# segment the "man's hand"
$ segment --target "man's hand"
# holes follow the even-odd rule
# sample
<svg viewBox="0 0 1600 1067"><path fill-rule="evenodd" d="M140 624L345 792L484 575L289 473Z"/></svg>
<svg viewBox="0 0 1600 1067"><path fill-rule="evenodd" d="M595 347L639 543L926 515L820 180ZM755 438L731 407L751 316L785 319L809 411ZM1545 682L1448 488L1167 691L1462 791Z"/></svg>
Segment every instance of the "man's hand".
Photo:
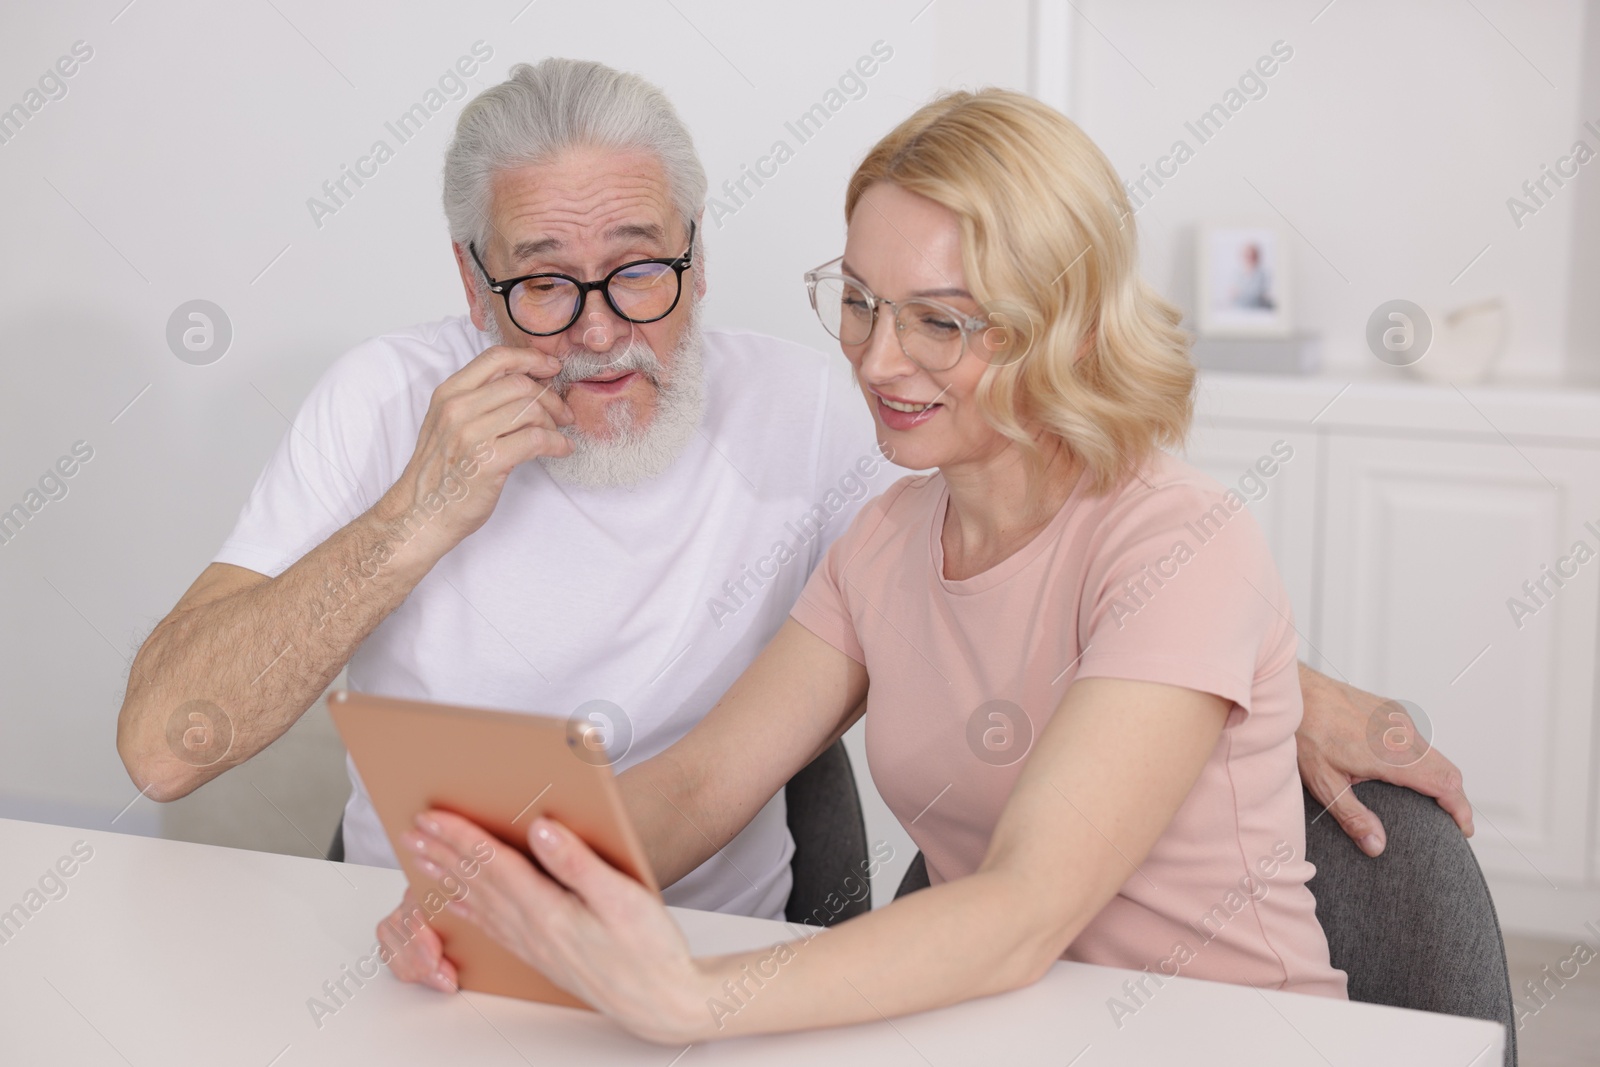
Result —
<svg viewBox="0 0 1600 1067"><path fill-rule="evenodd" d="M560 372L559 359L528 348L496 346L486 350L440 384L432 395L413 456L400 476L375 509L389 522L404 524L407 539L424 530L435 555L442 555L488 521L512 467L538 456L570 456L574 445L559 429L575 420L565 400L544 381Z"/></svg>
<svg viewBox="0 0 1600 1067"><path fill-rule="evenodd" d="M1305 713L1296 737L1300 775L1305 786L1368 856L1378 856L1387 842L1380 819L1361 803L1350 787L1362 781L1380 780L1434 797L1468 837L1474 833L1472 808L1463 791L1460 769L1417 736L1417 731L1399 704L1334 680L1301 664L1299 670ZM1402 754L1392 761L1381 757L1368 740L1375 732L1384 739L1385 751ZM1388 740L1403 734L1404 745L1391 745Z"/></svg>

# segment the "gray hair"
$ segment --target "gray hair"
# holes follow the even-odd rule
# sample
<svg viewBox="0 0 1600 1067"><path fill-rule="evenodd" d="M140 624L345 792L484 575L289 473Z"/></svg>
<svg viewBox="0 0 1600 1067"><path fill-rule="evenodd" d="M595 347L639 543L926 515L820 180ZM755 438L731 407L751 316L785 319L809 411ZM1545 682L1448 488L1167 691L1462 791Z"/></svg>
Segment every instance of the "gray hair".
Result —
<svg viewBox="0 0 1600 1067"><path fill-rule="evenodd" d="M490 181L497 170L546 161L566 148L582 146L648 150L660 160L672 202L687 226L706 201L707 180L690 133L663 92L641 77L594 62L551 57L532 65L518 63L511 68L507 80L480 93L460 113L453 139L446 152L443 179L443 203L452 240L464 246L471 241L482 251L490 225Z"/></svg>

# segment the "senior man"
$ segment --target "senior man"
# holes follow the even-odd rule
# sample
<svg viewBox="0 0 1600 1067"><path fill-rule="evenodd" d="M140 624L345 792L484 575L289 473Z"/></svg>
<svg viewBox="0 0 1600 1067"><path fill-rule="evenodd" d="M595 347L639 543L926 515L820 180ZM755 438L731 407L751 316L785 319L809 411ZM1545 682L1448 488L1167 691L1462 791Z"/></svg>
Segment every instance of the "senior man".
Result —
<svg viewBox="0 0 1600 1067"><path fill-rule="evenodd" d="M554 59L517 67L464 108L445 162L443 203L470 313L392 332L357 345L324 373L262 474L220 552L138 651L119 721L118 748L135 783L159 801L179 797L263 749L288 729L347 664L352 689L470 705L564 714L599 710L618 727L612 753L624 767L665 749L704 715L776 631L826 547L893 472L877 451L873 423L841 360L759 334L701 329L698 309L708 283L698 224L707 184L688 132L663 94L640 78L593 63ZM1347 789L1352 780L1380 776L1433 794L1471 831L1457 770L1435 752L1408 768L1390 767L1367 750L1366 723L1381 701L1303 668L1302 777L1367 852L1382 850L1381 827ZM771 917L783 916L792 850L780 792L718 855L665 891L669 904ZM398 865L354 767L343 826L348 860ZM191 715L223 725L197 751L175 742Z"/></svg>

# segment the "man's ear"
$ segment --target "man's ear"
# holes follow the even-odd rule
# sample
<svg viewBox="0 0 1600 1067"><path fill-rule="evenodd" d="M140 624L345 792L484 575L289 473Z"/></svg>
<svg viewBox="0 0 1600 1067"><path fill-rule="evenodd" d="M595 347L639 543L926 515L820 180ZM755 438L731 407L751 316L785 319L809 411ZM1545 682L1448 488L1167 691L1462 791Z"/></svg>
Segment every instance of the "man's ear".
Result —
<svg viewBox="0 0 1600 1067"><path fill-rule="evenodd" d="M472 322L480 330L485 330L492 315L491 309L481 305L479 299L480 288L476 265L472 262L470 254L464 246L458 243L452 242L452 248L471 313Z"/></svg>
<svg viewBox="0 0 1600 1067"><path fill-rule="evenodd" d="M697 239L701 246L700 252L696 255L694 273L694 292L697 300L703 299L707 293L708 287L705 266L703 231L703 208L695 220Z"/></svg>

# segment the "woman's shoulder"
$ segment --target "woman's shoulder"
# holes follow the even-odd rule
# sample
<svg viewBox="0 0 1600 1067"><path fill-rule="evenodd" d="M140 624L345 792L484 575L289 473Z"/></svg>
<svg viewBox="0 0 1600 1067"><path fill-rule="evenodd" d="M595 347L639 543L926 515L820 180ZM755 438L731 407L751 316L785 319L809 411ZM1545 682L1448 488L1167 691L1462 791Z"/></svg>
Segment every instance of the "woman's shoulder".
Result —
<svg viewBox="0 0 1600 1067"><path fill-rule="evenodd" d="M1247 506L1271 493L1271 482L1253 470L1237 484L1226 485L1176 456L1161 451L1142 462L1133 473L1091 505L1095 513L1088 517L1097 557L1117 558L1123 551L1144 552L1154 548L1171 549L1181 544L1193 551L1204 545L1228 545L1221 554L1268 565L1271 555L1264 534Z"/></svg>
<svg viewBox="0 0 1600 1067"><path fill-rule="evenodd" d="M849 534L859 536L884 536L903 529L930 516L944 493L944 478L938 471L906 475L894 482L880 494L864 503L852 524Z"/></svg>
<svg viewBox="0 0 1600 1067"><path fill-rule="evenodd" d="M1225 695L1248 708L1252 679L1265 670L1275 671L1293 660L1296 644L1291 605L1263 531L1247 507L1267 494L1255 479L1227 485L1176 457L1164 454L1151 458L1100 501L1101 513L1085 516L1087 535L1083 543L1082 633L1089 635L1099 657L1126 655L1176 662L1186 657L1208 683L1188 686ZM1216 663L1233 663L1225 677L1214 673Z"/></svg>
<svg viewBox="0 0 1600 1067"><path fill-rule="evenodd" d="M1263 479L1252 467L1241 479L1239 485L1226 485L1180 458L1165 452L1156 452L1102 498L1103 521L1113 527L1133 532L1142 528L1185 525L1206 517L1210 523L1245 512L1249 503L1262 499L1271 491L1270 481Z"/></svg>

